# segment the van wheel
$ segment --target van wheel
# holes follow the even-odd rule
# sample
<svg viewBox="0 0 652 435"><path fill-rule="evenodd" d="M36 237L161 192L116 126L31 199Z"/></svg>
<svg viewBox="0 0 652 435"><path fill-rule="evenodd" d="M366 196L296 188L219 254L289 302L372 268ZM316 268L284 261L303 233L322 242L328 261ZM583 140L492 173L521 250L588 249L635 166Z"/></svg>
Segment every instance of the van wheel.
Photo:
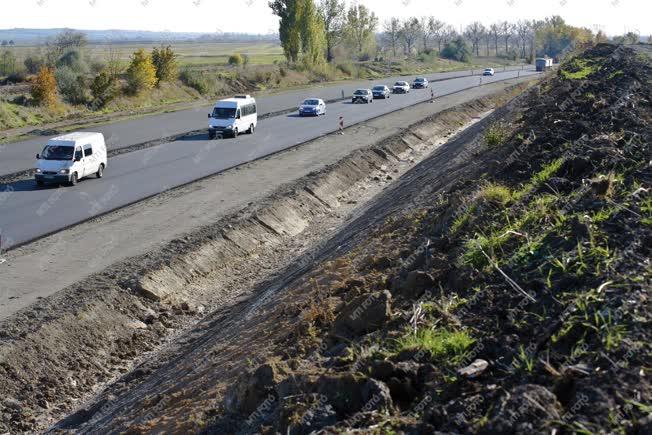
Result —
<svg viewBox="0 0 652 435"><path fill-rule="evenodd" d="M216 135L216 132L212 130L209 130L208 132L208 136L209 140L211 140L215 139Z"/></svg>
<svg viewBox="0 0 652 435"><path fill-rule="evenodd" d="M74 172L71 177L69 184L72 186L74 186L76 185L78 181L78 177L76 172Z"/></svg>
<svg viewBox="0 0 652 435"><path fill-rule="evenodd" d="M104 165L105 164L100 164L96 173L96 177L98 178L102 178L103 177Z"/></svg>
<svg viewBox="0 0 652 435"><path fill-rule="evenodd" d="M233 138L236 138L238 136L239 132L238 133L238 128L236 128L238 127L234 128L233 133Z"/></svg>
<svg viewBox="0 0 652 435"><path fill-rule="evenodd" d="M255 126L252 124L251 124L249 129L248 132L249 134L253 134L255 130Z"/></svg>

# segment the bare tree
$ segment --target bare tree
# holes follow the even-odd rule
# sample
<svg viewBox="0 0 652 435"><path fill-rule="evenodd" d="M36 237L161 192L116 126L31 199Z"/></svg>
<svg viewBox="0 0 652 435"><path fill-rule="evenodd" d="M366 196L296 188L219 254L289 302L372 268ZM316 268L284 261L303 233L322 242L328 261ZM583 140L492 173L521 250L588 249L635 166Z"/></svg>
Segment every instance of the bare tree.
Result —
<svg viewBox="0 0 652 435"><path fill-rule="evenodd" d="M405 51L408 56L411 55L413 49L421 33L421 25L418 19L413 17L413 18L408 19L402 24L401 31L401 39L403 40Z"/></svg>
<svg viewBox="0 0 652 435"><path fill-rule="evenodd" d="M345 17L345 4L343 0L321 0L319 7L319 11L324 24L326 43L327 59L329 62L333 60L333 49L342 38L342 33Z"/></svg>
<svg viewBox="0 0 652 435"><path fill-rule="evenodd" d="M513 30L513 25L507 21L503 21L500 25L500 29L501 35L504 40L505 44L505 53L507 53L509 49L508 44L510 38L511 38Z"/></svg>
<svg viewBox="0 0 652 435"><path fill-rule="evenodd" d="M434 19L434 17L430 17L428 23L428 27L433 39L437 41L438 47L438 51L441 52L441 46L445 36L446 24L442 21Z"/></svg>
<svg viewBox="0 0 652 435"><path fill-rule="evenodd" d="M494 43L495 53L497 57L498 54L498 47L500 35L501 35L500 26L498 23L493 23L495 24L491 24L488 30L488 33L492 39Z"/></svg>
<svg viewBox="0 0 652 435"><path fill-rule="evenodd" d="M434 17L423 17L420 21L420 27L421 25L420 33L422 40L423 47L423 51L428 51L429 45L430 40L432 39L434 35L432 30L429 24L430 22L434 22Z"/></svg>
<svg viewBox="0 0 652 435"><path fill-rule="evenodd" d="M443 28L442 32L442 36L441 41L445 44L446 44L453 40L457 35L457 33L455 29L452 25L447 25Z"/></svg>
<svg viewBox="0 0 652 435"><path fill-rule="evenodd" d="M532 26L530 22L526 20L520 20L516 23L515 28L516 34L518 38L521 51L521 57L525 58L527 54L526 49L527 42L530 40L532 31Z"/></svg>
<svg viewBox="0 0 652 435"><path fill-rule="evenodd" d="M397 46L400 41L401 35L401 26L400 22L398 18L393 17L385 22L383 27L384 31L384 35L387 41L391 47L394 57L397 55L396 50Z"/></svg>
<svg viewBox="0 0 652 435"><path fill-rule="evenodd" d="M465 36L471 41L472 45L472 49L476 54L476 56L479 56L479 48L480 42L483 38L486 31L485 26L481 23L476 21L467 26L465 30Z"/></svg>

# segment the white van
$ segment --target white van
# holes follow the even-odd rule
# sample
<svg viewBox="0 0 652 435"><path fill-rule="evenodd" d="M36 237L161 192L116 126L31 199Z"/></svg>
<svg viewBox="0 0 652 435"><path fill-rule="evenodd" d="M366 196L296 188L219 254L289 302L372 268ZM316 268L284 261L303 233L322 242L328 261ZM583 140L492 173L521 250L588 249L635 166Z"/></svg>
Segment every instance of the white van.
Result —
<svg viewBox="0 0 652 435"><path fill-rule="evenodd" d="M237 137L238 133L246 132L253 134L257 124L257 108L255 99L248 95L236 95L235 97L218 101L215 105L212 113L208 115L209 121L209 139L213 139L218 135L222 137L226 136Z"/></svg>
<svg viewBox="0 0 652 435"><path fill-rule="evenodd" d="M35 179L38 186L42 186L46 183L67 183L74 186L80 179L94 174L98 179L102 177L107 165L107 152L104 137L101 133L76 132L54 138L49 140L41 153L36 155L37 161L35 172Z"/></svg>

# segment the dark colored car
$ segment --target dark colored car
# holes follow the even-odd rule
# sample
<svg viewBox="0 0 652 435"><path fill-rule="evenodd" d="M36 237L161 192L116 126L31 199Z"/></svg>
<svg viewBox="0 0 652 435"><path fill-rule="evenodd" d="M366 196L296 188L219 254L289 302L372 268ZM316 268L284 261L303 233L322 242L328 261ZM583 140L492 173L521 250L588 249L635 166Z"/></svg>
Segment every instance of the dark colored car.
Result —
<svg viewBox="0 0 652 435"><path fill-rule="evenodd" d="M415 89L424 89L429 87L429 83L427 79L423 78L419 77L421 78L416 78L412 86Z"/></svg>
<svg viewBox="0 0 652 435"><path fill-rule="evenodd" d="M372 88L373 98L380 98L385 99L390 98L390 90L387 86L383 85L377 85Z"/></svg>
<svg viewBox="0 0 652 435"><path fill-rule="evenodd" d="M354 92L354 93L352 97L352 103L363 103L367 104L373 102L373 95L371 90L369 89L359 89Z"/></svg>

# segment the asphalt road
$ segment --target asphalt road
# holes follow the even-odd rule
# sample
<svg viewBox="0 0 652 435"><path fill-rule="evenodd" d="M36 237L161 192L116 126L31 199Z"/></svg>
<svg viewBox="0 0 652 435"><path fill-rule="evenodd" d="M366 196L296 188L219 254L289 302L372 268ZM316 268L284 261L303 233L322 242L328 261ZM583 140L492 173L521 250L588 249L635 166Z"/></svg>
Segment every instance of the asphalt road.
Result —
<svg viewBox="0 0 652 435"><path fill-rule="evenodd" d="M95 131L103 133L109 149L122 148L176 136L207 127L207 113L211 111L211 107L205 107L147 116L91 127L82 131ZM342 90L347 97L356 89L363 86L367 87L377 82L363 81L356 81L318 87L309 90L305 89L295 90L267 96L256 97L260 116L298 107L299 103L307 97L315 97L330 100L341 98ZM51 136L37 136L26 140L0 145L0 176L27 170L33 167L35 154L41 151L46 142ZM480 69L474 70L427 74L428 80L438 80L480 73ZM406 76L388 78L380 81L389 85L400 79L411 80L416 76ZM507 70L520 70L521 66L506 67Z"/></svg>
<svg viewBox="0 0 652 435"><path fill-rule="evenodd" d="M295 114L275 116L260 120L255 135L242 135L235 139L209 141L204 133L110 158L104 179L84 179L75 187L37 188L33 180L23 180L0 186L0 226L3 248L14 246L62 229L95 216L143 199L169 189L285 149L337 130L338 116L343 115L346 127L429 99L430 90L414 90L406 95L393 95L389 100L376 100L373 104L357 105L342 101L328 105L326 115L318 118L300 118ZM435 94L440 95L459 91L479 84L479 76L468 76L434 83ZM519 72L513 71L482 78L484 83L516 77ZM521 76L537 74L533 69L520 72Z"/></svg>

